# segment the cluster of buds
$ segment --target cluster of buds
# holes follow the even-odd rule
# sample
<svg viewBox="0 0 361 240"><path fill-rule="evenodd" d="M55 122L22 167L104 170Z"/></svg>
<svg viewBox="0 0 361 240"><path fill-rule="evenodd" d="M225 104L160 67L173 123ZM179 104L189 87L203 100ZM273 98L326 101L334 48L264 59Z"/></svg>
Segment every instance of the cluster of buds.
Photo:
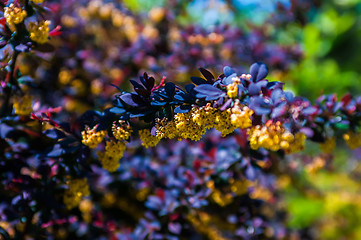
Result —
<svg viewBox="0 0 361 240"><path fill-rule="evenodd" d="M281 122L277 121L275 124L270 120L263 126L258 125L251 128L248 132L249 137L250 145L252 149L264 148L273 151L277 151L281 149L289 153L295 152L303 149L305 144L306 136L302 133L296 133L295 135L288 131L283 127Z"/></svg>
<svg viewBox="0 0 361 240"><path fill-rule="evenodd" d="M125 123L124 121L120 120L118 122L118 125L115 121L112 126L112 132L114 137L118 140L125 140L129 139L133 131L130 126Z"/></svg>
<svg viewBox="0 0 361 240"><path fill-rule="evenodd" d="M24 10L18 7L16 7L13 3L8 6L10 7L5 7L4 10L4 17L6 18L6 22L11 26L14 26L15 24L19 24L24 21L25 17L27 16L27 12Z"/></svg>
<svg viewBox="0 0 361 240"><path fill-rule="evenodd" d="M119 161L123 156L124 150L125 152L126 147L125 143L122 141L117 141L119 142L113 141L110 141L106 142L105 152L97 152L97 155L101 163L103 168L108 170L110 172L115 172L119 167L120 166Z"/></svg>
<svg viewBox="0 0 361 240"><path fill-rule="evenodd" d="M30 39L34 41L35 42L42 44L46 43L48 41L49 33L49 26L51 22L48 20L40 22L30 22L29 25Z"/></svg>
<svg viewBox="0 0 361 240"><path fill-rule="evenodd" d="M156 146L160 140L161 139L156 136L153 136L148 129L142 129L144 130L139 130L139 133L138 131L141 141L142 139L142 145L147 148Z"/></svg>
<svg viewBox="0 0 361 240"><path fill-rule="evenodd" d="M87 146L91 148L96 148L99 143L102 142L107 133L108 132L104 130L100 131L96 131L98 124L91 129L87 126L86 126L84 131L82 131L82 143Z"/></svg>

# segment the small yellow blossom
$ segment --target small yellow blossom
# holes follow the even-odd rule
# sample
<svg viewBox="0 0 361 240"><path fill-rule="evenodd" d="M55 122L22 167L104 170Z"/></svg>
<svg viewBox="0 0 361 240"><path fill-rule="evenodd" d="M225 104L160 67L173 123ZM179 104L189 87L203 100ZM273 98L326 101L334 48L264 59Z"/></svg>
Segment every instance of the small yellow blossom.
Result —
<svg viewBox="0 0 361 240"><path fill-rule="evenodd" d="M220 132L221 132L221 136L224 137L229 134L233 132L236 128L231 122L231 109L229 108L228 110L222 111L219 110L215 112L215 124L214 128Z"/></svg>
<svg viewBox="0 0 361 240"><path fill-rule="evenodd" d="M63 199L65 206L66 204L67 209L71 209L79 205L80 202L84 196L88 196L90 193L86 178L82 178L84 179L76 179L70 180L67 184L69 188L65 191Z"/></svg>
<svg viewBox="0 0 361 240"><path fill-rule="evenodd" d="M15 6L12 2L9 6L4 8L4 16L6 19L7 23L11 26L21 23L25 18L27 16L27 12L18 7L15 7Z"/></svg>
<svg viewBox="0 0 361 240"><path fill-rule="evenodd" d="M346 143L351 149L355 149L361 146L361 133L356 133L349 131L347 133L343 135L343 137Z"/></svg>
<svg viewBox="0 0 361 240"><path fill-rule="evenodd" d="M214 127L215 121L215 114L216 109L212 107L210 103L206 103L208 104L206 106L198 107L193 107L192 110L192 121L196 122L199 126L203 126L207 129L210 129Z"/></svg>
<svg viewBox="0 0 361 240"><path fill-rule="evenodd" d="M156 126L157 132L156 130L156 135L159 139L166 138L172 139L178 137L178 131L177 129L174 121L168 121L168 119L166 118L161 119L163 120L157 119L156 120Z"/></svg>
<svg viewBox="0 0 361 240"><path fill-rule="evenodd" d="M32 96L28 95L26 95L22 97L16 97L14 100L13 106L15 110L15 114L20 115L29 115L32 111Z"/></svg>
<svg viewBox="0 0 361 240"><path fill-rule="evenodd" d="M287 153L291 153L302 150L304 147L306 138L305 134L301 133L297 133L294 135L285 129L280 122L273 123L272 121L268 121L265 126L258 125L251 128L248 132L249 137L250 145L252 149L264 148L273 151L277 151L281 149Z"/></svg>
<svg viewBox="0 0 361 240"><path fill-rule="evenodd" d="M239 78L237 77L235 77L231 79L234 80L232 81L234 82L228 85L227 86L227 93L228 97L233 98L237 97L238 95L238 85L241 83Z"/></svg>
<svg viewBox="0 0 361 240"><path fill-rule="evenodd" d="M110 172L114 172L118 169L120 165L119 161L123 156L126 147L125 143L121 141L117 142L113 141L110 141L106 142L105 152L97 152L97 155L102 165L102 167Z"/></svg>
<svg viewBox="0 0 361 240"><path fill-rule="evenodd" d="M49 26L51 22L48 20L37 23L33 22L28 23L30 24L29 25L28 29L30 33L30 39L34 41L35 42L42 44L47 42L48 41L49 33Z"/></svg>
<svg viewBox="0 0 361 240"><path fill-rule="evenodd" d="M324 143L320 144L320 149L321 147L322 152L327 153L332 153L333 149L334 150L336 146L336 141L335 137L331 137L333 138L327 138Z"/></svg>
<svg viewBox="0 0 361 240"><path fill-rule="evenodd" d="M160 140L161 139L156 136L154 136L151 134L149 129L142 129L144 130L139 130L139 134L140 138L142 141L142 145L146 147L147 148L156 146Z"/></svg>
<svg viewBox="0 0 361 240"><path fill-rule="evenodd" d="M231 122L236 128L240 128L243 129L248 128L252 126L252 123L251 116L254 112L246 106L245 106L241 109L242 108L238 105L240 104L235 104L235 105L232 109Z"/></svg>
<svg viewBox="0 0 361 240"><path fill-rule="evenodd" d="M206 130L205 126L201 125L200 126L197 122L193 121L193 117L192 115L196 110L197 112L197 107L193 107L192 110L186 113L179 113L174 116L175 125L177 130L179 134L179 140L184 139L189 139L195 141L199 141L202 137L205 134Z"/></svg>
<svg viewBox="0 0 361 240"><path fill-rule="evenodd" d="M114 136L117 140L125 140L129 139L130 136L133 131L130 126L125 123L125 121L119 120L118 123L120 124L116 124L115 121L112 126L112 132Z"/></svg>
<svg viewBox="0 0 361 240"><path fill-rule="evenodd" d="M87 126L83 132L82 130L82 143L87 146L91 148L96 148L99 143L102 142L107 133L107 131L106 130L96 131L98 124L91 129Z"/></svg>

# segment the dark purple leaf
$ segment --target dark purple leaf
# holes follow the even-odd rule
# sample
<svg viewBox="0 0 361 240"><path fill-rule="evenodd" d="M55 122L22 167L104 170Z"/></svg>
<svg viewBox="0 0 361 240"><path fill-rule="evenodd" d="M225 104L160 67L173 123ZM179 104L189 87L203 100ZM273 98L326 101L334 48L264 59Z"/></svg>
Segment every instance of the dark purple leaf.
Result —
<svg viewBox="0 0 361 240"><path fill-rule="evenodd" d="M139 95L131 93L127 93L118 97L126 104L132 107L137 107L146 105L145 104L145 103L141 98Z"/></svg>
<svg viewBox="0 0 361 240"><path fill-rule="evenodd" d="M203 76L207 79L208 82L213 83L215 79L212 73L207 70L203 68L199 68L199 70Z"/></svg>
<svg viewBox="0 0 361 240"><path fill-rule="evenodd" d="M198 77L191 77L191 80L194 84L199 85L208 84L208 83L205 79Z"/></svg>
<svg viewBox="0 0 361 240"><path fill-rule="evenodd" d="M175 84L171 82L167 82L165 85L165 90L167 94L168 97L172 97L174 95L175 91Z"/></svg>
<svg viewBox="0 0 361 240"><path fill-rule="evenodd" d="M185 86L185 90L189 93L191 94L192 93L195 86L194 84L188 84Z"/></svg>
<svg viewBox="0 0 361 240"><path fill-rule="evenodd" d="M145 89L142 85L137 82L133 80L130 80L130 83L133 85L134 89Z"/></svg>

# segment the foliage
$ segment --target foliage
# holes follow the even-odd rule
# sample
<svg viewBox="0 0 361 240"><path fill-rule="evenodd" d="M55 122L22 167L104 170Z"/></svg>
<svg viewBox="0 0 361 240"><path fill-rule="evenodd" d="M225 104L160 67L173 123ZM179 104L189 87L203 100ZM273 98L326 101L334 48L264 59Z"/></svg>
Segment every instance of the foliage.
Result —
<svg viewBox="0 0 361 240"><path fill-rule="evenodd" d="M329 239L338 238L359 239L358 221L360 217L358 187L359 165L355 159L360 146L361 97L346 94L339 99L335 94L321 95L313 102L284 89L285 84L275 79L279 76L294 76L298 69L300 77L327 78L335 74L346 81L346 75L339 74L334 61L323 62L320 68L313 68L315 61L328 53L329 46L320 40L321 33L313 19L310 24L301 10L316 8L310 0L308 6L294 0L290 9L278 3L276 12L259 27L250 22L247 30L235 25L219 25L211 29L184 22L174 15L188 7L180 1L164 1L145 14L140 1L125 1L125 5L116 1L63 1L20 0L0 2L5 16L0 19L2 54L0 69L1 93L0 128L0 236L5 239L294 239ZM288 25L291 20L304 26L304 55L297 41L281 45L273 26ZM344 33L352 26L354 16L347 14L340 16L330 10L319 15L322 20L333 19L337 33ZM335 161L332 156L336 146L346 146L355 151L355 156L337 151ZM228 2L227 6L236 14L238 9ZM139 80L124 81L140 73ZM197 65L200 74L190 77ZM337 159L348 159L354 168ZM329 30L330 40L335 41L334 31ZM274 74L267 79L268 68L265 61ZM125 6L136 10L131 13ZM122 91L131 87L133 92Z"/></svg>

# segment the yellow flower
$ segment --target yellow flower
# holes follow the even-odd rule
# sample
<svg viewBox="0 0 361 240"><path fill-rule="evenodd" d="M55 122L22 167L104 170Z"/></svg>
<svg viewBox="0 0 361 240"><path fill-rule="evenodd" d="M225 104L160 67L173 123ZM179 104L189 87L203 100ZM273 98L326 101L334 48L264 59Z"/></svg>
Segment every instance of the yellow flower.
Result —
<svg viewBox="0 0 361 240"><path fill-rule="evenodd" d="M343 135L343 137L346 143L351 149L355 149L361 146L361 133L356 133L349 131L347 133Z"/></svg>
<svg viewBox="0 0 361 240"><path fill-rule="evenodd" d="M29 115L32 111L32 96L28 95L26 95L22 97L18 97L14 99L14 101L13 106L15 110L15 114L20 115Z"/></svg>
<svg viewBox="0 0 361 240"><path fill-rule="evenodd" d="M126 147L125 143L121 141L117 142L113 141L110 141L106 142L105 152L97 152L97 155L102 165L102 167L110 172L114 172L118 169L120 165L119 161L123 156Z"/></svg>
<svg viewBox="0 0 361 240"><path fill-rule="evenodd" d="M117 140L125 140L129 139L130 136L133 131L130 126L125 123L124 121L120 120L118 121L119 125L118 125L114 122L112 126L112 132L114 136Z"/></svg>
<svg viewBox="0 0 361 240"><path fill-rule="evenodd" d="M168 119L166 118L161 119L163 120L157 119L156 120L156 126L157 132L156 130L156 135L159 139L166 138L172 139L178 137L178 131L177 129L174 121L168 121Z"/></svg>
<svg viewBox="0 0 361 240"><path fill-rule="evenodd" d="M148 129L142 129L144 130L139 130L139 134L140 138L142 141L142 145L146 147L147 148L156 146L160 140L161 139L156 136L151 135L150 130Z"/></svg>
<svg viewBox="0 0 361 240"><path fill-rule="evenodd" d="M231 117L231 109L229 108L228 110L222 111L219 110L215 112L215 124L214 128L220 132L221 132L221 136L224 137L229 134L233 132L236 128L233 124L232 126Z"/></svg>
<svg viewBox="0 0 361 240"><path fill-rule="evenodd" d="M184 139L189 139L195 141L199 141L205 133L206 131L206 127L202 124L204 123L198 124L200 120L196 117L192 115L195 113L196 114L198 110L198 107L194 106L189 112L185 113L179 113L174 116L174 120L177 131L178 132L179 140ZM195 117L195 121L193 121L194 117Z"/></svg>
<svg viewBox="0 0 361 240"><path fill-rule="evenodd" d="M252 149L264 148L273 151L277 151L281 149L287 153L291 153L302 150L304 148L306 137L303 133L297 133L294 135L285 129L280 122L273 123L272 121L268 121L265 126L258 125L251 128L248 132L249 137L250 145Z"/></svg>
<svg viewBox="0 0 361 240"><path fill-rule="evenodd" d="M206 103L208 104L206 106L198 107L193 107L192 110L192 121L197 123L200 126L202 126L206 128L206 129L210 129L214 127L215 121L215 114L214 114L217 109L213 108L210 103Z"/></svg>
<svg viewBox="0 0 361 240"><path fill-rule="evenodd" d="M102 142L107 133L107 131L105 130L100 131L96 131L98 124L91 129L87 126L86 126L84 131L82 131L82 143L87 146L91 148L96 148L99 143Z"/></svg>
<svg viewBox="0 0 361 240"><path fill-rule="evenodd" d="M19 23L23 22L23 21L27 15L27 12L18 7L15 7L15 6L12 2L9 6L4 8L4 17L5 17L8 24L12 26Z"/></svg>
<svg viewBox="0 0 361 240"><path fill-rule="evenodd" d="M251 127L252 125L251 115L253 114L253 111L247 107L245 106L241 109L239 105L238 104L234 104L236 105L232 108L231 123L237 128L239 128L243 129Z"/></svg>
<svg viewBox="0 0 361 240"><path fill-rule="evenodd" d="M28 29L30 33L30 39L34 41L35 42L42 44L47 42L48 41L49 33L49 26L51 22L48 20L37 23L33 22L28 23L30 24L29 25Z"/></svg>
<svg viewBox="0 0 361 240"><path fill-rule="evenodd" d="M233 98L234 98L238 96L238 86L241 82L239 78L237 77L235 77L231 79L234 80L232 81L234 82L228 85L227 86L227 93L228 97Z"/></svg>
<svg viewBox="0 0 361 240"><path fill-rule="evenodd" d="M67 209L71 209L79 205L80 202L84 196L88 196L90 193L86 178L82 178L84 179L77 179L69 180L67 184L69 188L65 191L63 199L65 206L66 204Z"/></svg>

